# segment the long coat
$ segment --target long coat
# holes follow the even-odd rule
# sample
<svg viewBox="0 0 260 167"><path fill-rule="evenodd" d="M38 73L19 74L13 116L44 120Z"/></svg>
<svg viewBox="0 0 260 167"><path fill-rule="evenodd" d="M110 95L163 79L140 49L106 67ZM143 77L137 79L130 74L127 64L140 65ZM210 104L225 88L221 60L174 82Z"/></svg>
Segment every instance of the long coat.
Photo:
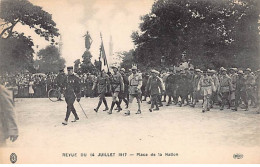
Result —
<svg viewBox="0 0 260 167"><path fill-rule="evenodd" d="M18 135L18 129L15 117L15 111L14 113L12 98L10 94L7 89L0 85L0 144L6 140L9 136L14 135Z"/></svg>

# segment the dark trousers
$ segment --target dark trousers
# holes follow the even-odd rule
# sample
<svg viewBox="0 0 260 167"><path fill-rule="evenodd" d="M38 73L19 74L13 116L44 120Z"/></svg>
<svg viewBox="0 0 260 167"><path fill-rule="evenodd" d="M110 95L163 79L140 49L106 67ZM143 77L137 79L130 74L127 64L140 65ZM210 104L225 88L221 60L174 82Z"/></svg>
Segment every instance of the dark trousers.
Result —
<svg viewBox="0 0 260 167"><path fill-rule="evenodd" d="M235 109L236 107L236 110L239 105L240 97L241 99L245 104L247 109L248 107L248 99L246 91L236 91L235 96Z"/></svg>
<svg viewBox="0 0 260 167"><path fill-rule="evenodd" d="M151 95L151 108L155 108L154 107L155 104L156 108L160 108L158 106L158 94L153 94L155 95Z"/></svg>
<svg viewBox="0 0 260 167"><path fill-rule="evenodd" d="M74 107L75 98L73 99L69 99L65 97L65 100L67 104L67 110L66 114L65 121L68 121L71 111L72 112L76 120L77 119L79 118Z"/></svg>
<svg viewBox="0 0 260 167"><path fill-rule="evenodd" d="M230 93L228 92L224 92L222 93L221 104L221 108L223 109L225 104L227 103L230 108L230 104L229 97Z"/></svg>

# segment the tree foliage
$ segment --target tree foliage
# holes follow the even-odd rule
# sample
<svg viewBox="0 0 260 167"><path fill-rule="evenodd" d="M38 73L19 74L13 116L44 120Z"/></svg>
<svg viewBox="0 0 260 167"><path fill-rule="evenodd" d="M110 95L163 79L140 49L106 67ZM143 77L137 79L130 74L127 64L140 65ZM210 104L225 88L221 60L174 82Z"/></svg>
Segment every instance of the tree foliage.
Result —
<svg viewBox="0 0 260 167"><path fill-rule="evenodd" d="M35 60L37 61L35 63L37 67L39 64L39 68L38 72L46 73L48 72L52 72L56 73L61 69L65 68L65 61L60 55L58 48L52 45L50 45L45 48L40 50L38 53L39 60Z"/></svg>
<svg viewBox="0 0 260 167"><path fill-rule="evenodd" d="M14 27L18 24L26 25L35 31L35 33L49 41L53 44L55 43L54 37L60 36L56 27L56 23L52 19L52 15L45 11L40 7L34 5L27 0L2 0L0 3L0 18L1 22L0 27L0 41L1 45L0 47L1 57L0 65L1 71L10 72L18 71L24 68L29 69L32 73L33 69L32 67L33 61L33 55L34 51L32 47L34 46L33 40L29 37L25 37L24 33L14 31Z"/></svg>
<svg viewBox="0 0 260 167"><path fill-rule="evenodd" d="M23 69L27 69L31 71L33 68L33 56L34 50L32 49L33 43L31 38L29 37L24 36L24 34L20 34L16 33L14 35L7 39L0 39L0 54L1 58L0 63L0 70L2 74L4 72L11 73L18 71L22 71Z"/></svg>
<svg viewBox="0 0 260 167"><path fill-rule="evenodd" d="M220 0L216 1L194 0L157 0L153 5L150 13L145 15L141 18L140 31L133 32L132 39L136 46L134 54L139 63L144 65L155 66L159 64L162 56L166 58L166 65L178 65L181 61L183 52L187 53L187 58L190 58L195 66L210 68L217 68L221 66L228 67L234 66L241 67L246 67L250 66L256 69L259 65L259 5L257 0Z"/></svg>

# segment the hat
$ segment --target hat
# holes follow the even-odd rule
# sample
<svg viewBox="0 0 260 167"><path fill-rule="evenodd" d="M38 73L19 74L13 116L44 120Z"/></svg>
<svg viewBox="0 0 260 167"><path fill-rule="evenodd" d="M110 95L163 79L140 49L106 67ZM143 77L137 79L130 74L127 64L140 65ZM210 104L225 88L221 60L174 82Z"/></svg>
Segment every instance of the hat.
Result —
<svg viewBox="0 0 260 167"><path fill-rule="evenodd" d="M122 68L119 70L125 72L125 70L126 69Z"/></svg>
<svg viewBox="0 0 260 167"><path fill-rule="evenodd" d="M220 67L220 71L223 71L224 69L224 67Z"/></svg>
<svg viewBox="0 0 260 167"><path fill-rule="evenodd" d="M200 69L195 69L195 72L200 72Z"/></svg>
<svg viewBox="0 0 260 167"><path fill-rule="evenodd" d="M212 70L208 69L207 70L208 73L212 73Z"/></svg>
<svg viewBox="0 0 260 167"><path fill-rule="evenodd" d="M230 70L237 71L237 68L230 68Z"/></svg>
<svg viewBox="0 0 260 167"><path fill-rule="evenodd" d="M227 71L224 67L222 70L223 71Z"/></svg>
<svg viewBox="0 0 260 167"><path fill-rule="evenodd" d="M211 70L212 73L216 73L216 71L215 70Z"/></svg>
<svg viewBox="0 0 260 167"><path fill-rule="evenodd" d="M69 66L68 65L67 70L69 70L73 69L73 66Z"/></svg>
<svg viewBox="0 0 260 167"><path fill-rule="evenodd" d="M250 71L251 73L251 69L249 68L248 68L244 71Z"/></svg>
<svg viewBox="0 0 260 167"><path fill-rule="evenodd" d="M182 70L180 73L181 74L185 74L185 71Z"/></svg>
<svg viewBox="0 0 260 167"><path fill-rule="evenodd" d="M238 74L243 74L243 72L244 71L240 70L239 69Z"/></svg>
<svg viewBox="0 0 260 167"><path fill-rule="evenodd" d="M194 67L190 67L189 70L194 70Z"/></svg>
<svg viewBox="0 0 260 167"><path fill-rule="evenodd" d="M137 70L137 67L136 66L132 66L132 70Z"/></svg>

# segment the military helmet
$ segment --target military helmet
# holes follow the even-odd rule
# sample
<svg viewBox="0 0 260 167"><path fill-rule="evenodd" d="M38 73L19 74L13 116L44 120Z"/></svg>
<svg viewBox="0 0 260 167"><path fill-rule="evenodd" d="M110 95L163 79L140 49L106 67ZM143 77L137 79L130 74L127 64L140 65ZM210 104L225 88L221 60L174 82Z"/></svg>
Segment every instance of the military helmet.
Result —
<svg viewBox="0 0 260 167"><path fill-rule="evenodd" d="M243 74L243 72L244 71L240 70L239 69L238 74Z"/></svg>
<svg viewBox="0 0 260 167"><path fill-rule="evenodd" d="M136 66L132 66L132 70L137 70L137 67Z"/></svg>
<svg viewBox="0 0 260 167"><path fill-rule="evenodd" d="M125 70L126 69L122 68L119 70L125 72Z"/></svg>
<svg viewBox="0 0 260 167"><path fill-rule="evenodd" d="M248 71L251 72L251 70L252 69L248 68L244 71Z"/></svg>

